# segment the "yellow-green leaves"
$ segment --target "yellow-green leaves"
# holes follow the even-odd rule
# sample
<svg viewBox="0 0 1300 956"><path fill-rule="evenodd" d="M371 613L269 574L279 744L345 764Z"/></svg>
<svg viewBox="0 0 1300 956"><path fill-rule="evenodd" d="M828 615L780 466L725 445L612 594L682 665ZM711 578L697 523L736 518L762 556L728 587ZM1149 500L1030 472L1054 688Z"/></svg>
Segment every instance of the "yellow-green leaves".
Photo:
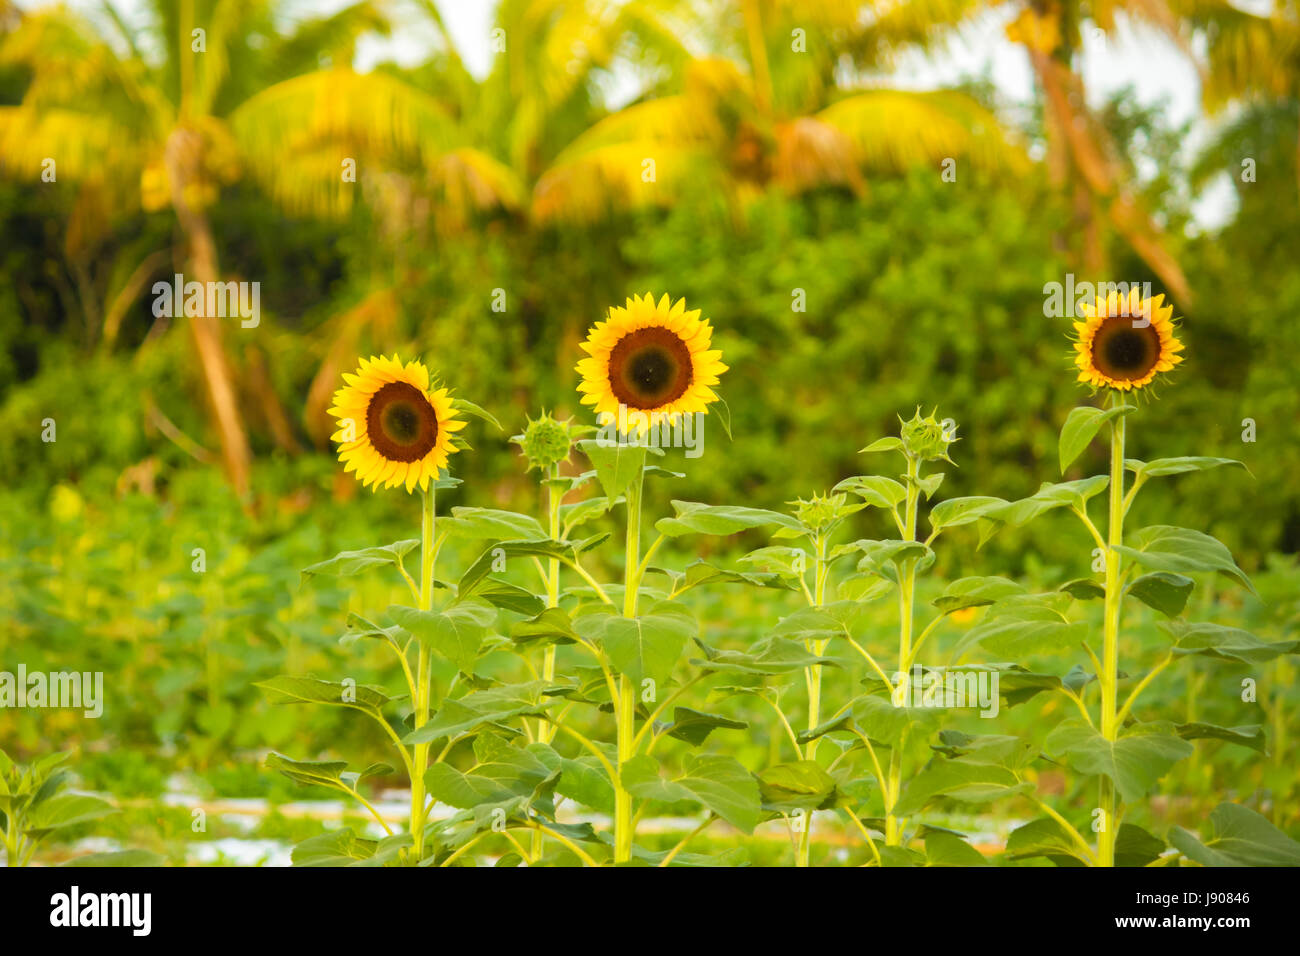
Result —
<svg viewBox="0 0 1300 956"><path fill-rule="evenodd" d="M1143 798L1174 764L1192 753L1193 745L1176 735L1172 724L1157 722L1130 725L1117 740L1108 740L1090 726L1074 719L1058 725L1047 737L1045 745L1049 753L1063 755L1071 767L1081 773L1106 776L1112 780L1124 801L1131 802Z"/></svg>
<svg viewBox="0 0 1300 956"><path fill-rule="evenodd" d="M1253 810L1236 804L1225 803L1218 805L1209 817L1209 833L1202 838L1181 827L1173 827L1169 835L1170 843L1189 859L1204 866L1218 867L1249 866L1288 867L1300 866L1300 844Z"/></svg>
<svg viewBox="0 0 1300 956"><path fill-rule="evenodd" d="M1069 414L1061 430L1058 442L1058 450L1060 469L1063 474L1068 466L1086 449L1102 426L1116 418L1136 410L1134 406L1119 405L1105 410L1089 406L1076 407Z"/></svg>

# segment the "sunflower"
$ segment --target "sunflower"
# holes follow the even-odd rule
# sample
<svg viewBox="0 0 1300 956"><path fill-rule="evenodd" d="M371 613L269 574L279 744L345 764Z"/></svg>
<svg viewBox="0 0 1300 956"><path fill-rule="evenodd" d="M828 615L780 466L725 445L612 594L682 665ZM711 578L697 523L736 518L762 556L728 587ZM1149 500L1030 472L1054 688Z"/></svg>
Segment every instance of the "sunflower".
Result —
<svg viewBox="0 0 1300 956"><path fill-rule="evenodd" d="M1080 370L1077 381L1124 391L1146 388L1159 373L1171 370L1182 361L1183 344L1174 336L1173 307L1164 303L1163 294L1144 301L1135 287L1127 296L1112 290L1105 299L1098 296L1094 304L1083 307L1083 321L1073 323L1078 336L1074 344L1076 354L1075 363Z"/></svg>
<svg viewBox="0 0 1300 956"><path fill-rule="evenodd" d="M417 360L403 364L395 355L392 359L382 356L362 360L356 374L344 374L345 386L336 392L329 413L339 420L340 429L330 438L339 443L338 459L367 486L405 486L408 493L418 486L422 491L447 463L449 455L457 451L453 437L467 423L456 418L449 391L444 388L431 389L428 369Z"/></svg>
<svg viewBox="0 0 1300 956"><path fill-rule="evenodd" d="M727 368L720 360L722 352L711 349L712 326L700 317L700 310L687 311L684 298L671 305L667 294L656 303L652 295L630 297L624 307L611 307L607 320L595 323L582 347L589 355L578 363L577 370L583 377L578 390L583 393L582 402L593 406L598 415L618 415L621 406L630 413L641 412L652 429L663 419L675 424L681 414L703 413L718 397L712 389Z"/></svg>

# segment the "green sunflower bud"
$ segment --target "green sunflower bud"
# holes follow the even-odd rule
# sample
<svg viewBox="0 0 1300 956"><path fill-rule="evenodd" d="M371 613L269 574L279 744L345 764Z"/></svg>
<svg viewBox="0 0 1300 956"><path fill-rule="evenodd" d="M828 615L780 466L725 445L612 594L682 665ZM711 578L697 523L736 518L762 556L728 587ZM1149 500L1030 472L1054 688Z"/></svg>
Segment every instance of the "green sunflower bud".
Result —
<svg viewBox="0 0 1300 956"><path fill-rule="evenodd" d="M829 527L841 517L848 498L843 494L829 496L815 495L809 500L799 499L794 502L796 518L809 529L813 531L820 531Z"/></svg>
<svg viewBox="0 0 1300 956"><path fill-rule="evenodd" d="M953 435L955 427L950 420L940 421L937 417L937 408L927 418L921 418L919 406L911 420L903 421L900 433L905 453L910 457L919 461L942 460L952 462L947 453L947 447L957 439Z"/></svg>
<svg viewBox="0 0 1300 956"><path fill-rule="evenodd" d="M573 437L570 421L558 421L544 410L537 420L528 420L523 435L513 436L512 441L519 444L528 462L528 469L536 468L545 472L557 464L568 459Z"/></svg>

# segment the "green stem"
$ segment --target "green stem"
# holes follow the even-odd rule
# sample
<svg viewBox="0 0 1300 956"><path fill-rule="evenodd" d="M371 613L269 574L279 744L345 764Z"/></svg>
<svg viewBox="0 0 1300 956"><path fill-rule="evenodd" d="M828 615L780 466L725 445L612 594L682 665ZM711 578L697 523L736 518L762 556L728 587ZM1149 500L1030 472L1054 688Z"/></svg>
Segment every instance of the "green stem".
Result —
<svg viewBox="0 0 1300 956"><path fill-rule="evenodd" d="M549 535L552 540L557 540L560 533L560 507L562 495L554 483L548 483L548 501ZM546 604L548 608L559 607L560 563L558 558L550 558L546 582L547 589ZM553 643L545 647L542 674L542 679L548 682L554 681L556 648ZM539 726L539 741L547 744L554 738L555 727L543 720ZM559 478L559 464L552 467L552 479ZM540 838L539 832L535 835Z"/></svg>
<svg viewBox="0 0 1300 956"><path fill-rule="evenodd" d="M907 681L913 655L912 639L916 572L914 558L904 560L900 576L899 603L899 654L900 680ZM900 795L902 780L902 740L891 751L888 784L885 794L886 804L886 846L901 846L905 820L898 818L892 810ZM903 541L915 541L917 517L920 490L918 486L920 462L909 455L908 466Z"/></svg>
<svg viewBox="0 0 1300 956"><path fill-rule="evenodd" d="M805 673L808 690L808 731L815 729L820 724L822 665L814 663ZM813 607L822 607L825 602L825 588L828 570L826 559L826 535L819 532L815 539L815 559ZM808 811L800 836L796 861L798 867L810 867L811 851L812 811ZM819 738L808 741L804 755L804 760L815 761ZM815 642L809 641L808 649L819 656L825 652L825 641Z"/></svg>
<svg viewBox="0 0 1300 956"><path fill-rule="evenodd" d="M622 785L622 774L625 764L635 756L635 687L627 674L620 674L618 680L618 697L616 703L617 756L619 777L615 782L615 864L631 861L634 838L634 825L632 815L632 796ZM626 491L627 513L623 616L630 619L636 616L639 585L640 555L639 547L644 470L642 468Z"/></svg>
<svg viewBox="0 0 1300 956"><path fill-rule="evenodd" d="M418 609L425 611L431 610L435 551L435 477L430 483L423 496L421 552L421 579ZM423 858L423 840L425 821L425 777L431 743L423 743L414 745L411 778L411 807L410 830L413 841L413 854L416 862ZM422 642L419 647L416 677L416 694L414 702L413 727L417 730L428 721L430 701L430 659L426 648Z"/></svg>
<svg viewBox="0 0 1300 956"><path fill-rule="evenodd" d="M553 481L547 483L548 519L548 533L551 540L558 540L560 533L560 508L562 493ZM558 558L550 558L548 564L546 579L546 608L558 607L560 577L560 563ZM548 684L554 681L555 673L556 645L548 644L544 651L542 677ZM548 745L554 738L557 731L555 725L543 719L538 722L537 740ZM544 833L539 829L531 833L531 860L541 859L544 847ZM559 463L551 467L550 478L559 479Z"/></svg>
<svg viewBox="0 0 1300 956"><path fill-rule="evenodd" d="M672 861L691 840L709 826L717 817L710 812L699 825L684 836L660 862L658 866L667 868Z"/></svg>
<svg viewBox="0 0 1300 956"><path fill-rule="evenodd" d="M1118 698L1119 642L1121 611L1121 555L1117 549L1123 545L1125 417L1119 415L1111 421L1111 446L1108 525L1103 641L1099 678L1101 702L1100 732L1106 741L1117 740L1120 722ZM1102 830L1098 833L1097 866L1113 868L1119 805L1113 783L1109 777L1102 777L1100 795Z"/></svg>

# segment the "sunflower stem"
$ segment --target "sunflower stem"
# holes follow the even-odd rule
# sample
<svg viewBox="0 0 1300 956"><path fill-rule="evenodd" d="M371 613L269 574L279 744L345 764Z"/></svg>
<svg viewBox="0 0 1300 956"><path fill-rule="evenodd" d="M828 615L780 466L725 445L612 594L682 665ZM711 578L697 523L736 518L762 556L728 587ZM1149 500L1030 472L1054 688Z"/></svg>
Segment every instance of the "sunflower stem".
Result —
<svg viewBox="0 0 1300 956"><path fill-rule="evenodd" d="M1101 706L1100 732L1106 741L1116 741L1119 728L1118 693L1119 643L1121 616L1121 556L1118 548L1123 545L1125 416L1119 414L1110 423L1111 440L1108 531L1106 559L1102 670L1099 675ZM1101 829L1098 834L1097 866L1113 868L1115 845L1117 836L1115 824L1119 808L1113 780L1103 775L1100 785ZM1110 402L1113 407L1119 400L1113 393Z"/></svg>
<svg viewBox="0 0 1300 956"><path fill-rule="evenodd" d="M635 756L635 687L627 674L620 674L618 685L619 694L616 706L617 753L619 778L615 783L615 863L625 863L631 860L633 842L632 795L623 786L622 775L625 764ZM639 585L639 548L644 465L626 491L627 519L623 616L630 619L636 616Z"/></svg>
<svg viewBox="0 0 1300 956"><path fill-rule="evenodd" d="M554 482L560 476L559 463L550 468L550 481L546 482L548 509L548 532L551 540L558 540L560 533L560 506L563 495ZM546 608L558 607L560 564L558 558L550 558L546 578ZM542 673L542 679L549 684L555 679L556 645L548 644L544 650ZM544 718L539 720L537 736L540 743L549 744L558 732L555 725ZM541 829L535 829L531 836L531 856L533 861L539 860L543 854L545 835Z"/></svg>
<svg viewBox="0 0 1300 956"><path fill-rule="evenodd" d="M419 609L424 612L431 609L435 552L435 500L437 476L434 475L423 495L421 549L421 578L419 600ZM431 743L421 743L414 746L412 763L410 832L412 837L415 862L423 858L423 838L425 822L425 778ZM416 694L413 703L413 725L416 730L428 721L430 701L430 663L428 650L421 641L419 646L416 679Z"/></svg>
<svg viewBox="0 0 1300 956"><path fill-rule="evenodd" d="M906 558L900 570L899 607L899 681L904 682L910 679L907 669L912 656L912 640L916 567L916 558ZM898 818L892 811L900 796L902 781L902 740L891 749L888 783L885 789L886 811L886 846L901 846L905 820ZM916 527L920 490L919 486L920 460L908 454L905 512L902 539L911 542L916 541Z"/></svg>
<svg viewBox="0 0 1300 956"><path fill-rule="evenodd" d="M812 605L819 608L824 606L827 573L826 550L827 539L825 533L818 533L815 538L815 563ZM819 724L822 675L822 666L814 663L805 673L808 689L809 710L808 715L808 730L812 732ZM803 828L800 834L796 863L797 867L809 867L811 858L811 838L813 811L809 810L803 822ZM804 755L804 760L815 761L820 739L809 740ZM808 641L808 650L820 656L826 649L826 641Z"/></svg>

